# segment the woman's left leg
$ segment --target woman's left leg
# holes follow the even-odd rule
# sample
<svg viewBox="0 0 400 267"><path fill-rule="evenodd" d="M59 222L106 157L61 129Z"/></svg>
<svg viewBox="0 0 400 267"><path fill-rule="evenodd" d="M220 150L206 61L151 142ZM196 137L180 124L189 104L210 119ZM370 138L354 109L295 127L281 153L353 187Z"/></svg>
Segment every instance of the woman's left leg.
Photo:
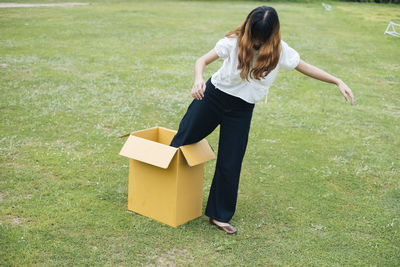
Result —
<svg viewBox="0 0 400 267"><path fill-rule="evenodd" d="M247 145L253 109L254 105L247 105L251 108L247 110L235 110L227 111L224 115L220 127L220 132L218 153L215 172L211 187L205 212L205 215L220 222L229 222L235 212L238 188L242 162Z"/></svg>

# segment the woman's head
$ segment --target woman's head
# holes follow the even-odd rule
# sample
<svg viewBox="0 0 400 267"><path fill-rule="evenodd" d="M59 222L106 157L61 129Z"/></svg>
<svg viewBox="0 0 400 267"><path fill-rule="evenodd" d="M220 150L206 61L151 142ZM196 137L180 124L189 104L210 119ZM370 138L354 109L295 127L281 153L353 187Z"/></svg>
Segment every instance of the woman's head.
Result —
<svg viewBox="0 0 400 267"><path fill-rule="evenodd" d="M280 25L278 15L274 8L267 6L261 6L252 10L248 15L244 23L226 35L228 37L234 34L237 36L239 49L238 58L239 63L237 68L242 70L240 76L244 79L249 79L249 73L251 78L258 79L265 77L269 72L275 68L279 60L280 50L280 43L281 39L280 32ZM251 70L251 65L253 61L254 51L253 49L258 50L259 54L256 62L253 68Z"/></svg>

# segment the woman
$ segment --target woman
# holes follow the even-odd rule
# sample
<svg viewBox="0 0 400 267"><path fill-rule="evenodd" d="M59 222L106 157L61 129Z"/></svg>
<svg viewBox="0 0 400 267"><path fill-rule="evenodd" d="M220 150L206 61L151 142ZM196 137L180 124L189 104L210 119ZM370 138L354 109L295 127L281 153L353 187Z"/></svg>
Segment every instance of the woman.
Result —
<svg viewBox="0 0 400 267"><path fill-rule="evenodd" d="M278 15L274 8L266 6L261 6L251 11L242 25L225 35L223 39L218 41L213 49L198 59L195 64L195 79L191 94L193 99L180 123L179 128L170 145L176 147L197 142L209 135L220 124L220 133L217 159L215 172L210 191L205 213L209 218L209 222L229 234L238 232L229 222L235 211L240 172L243 158L245 153L254 105L266 95L276 76L279 68L295 69L304 74L322 81L336 84L347 102L350 95L352 106L354 102L352 91L344 82L320 69L301 60L299 54L281 39ZM219 58L224 60L223 66L204 84L203 76L204 67Z"/></svg>

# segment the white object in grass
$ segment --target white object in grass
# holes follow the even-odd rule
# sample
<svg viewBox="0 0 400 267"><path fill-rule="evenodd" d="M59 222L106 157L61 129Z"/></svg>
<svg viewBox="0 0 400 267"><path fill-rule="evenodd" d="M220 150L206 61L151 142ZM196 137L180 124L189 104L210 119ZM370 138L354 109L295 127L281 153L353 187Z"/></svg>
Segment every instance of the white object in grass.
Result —
<svg viewBox="0 0 400 267"><path fill-rule="evenodd" d="M384 33L384 34L388 34L396 37L400 37L400 32L398 32L396 31L396 27L399 27L400 29L400 24L395 23L392 21L391 20L387 27L385 32Z"/></svg>
<svg viewBox="0 0 400 267"><path fill-rule="evenodd" d="M332 7L331 5L324 3L322 3L322 5L325 9L327 11L331 11Z"/></svg>

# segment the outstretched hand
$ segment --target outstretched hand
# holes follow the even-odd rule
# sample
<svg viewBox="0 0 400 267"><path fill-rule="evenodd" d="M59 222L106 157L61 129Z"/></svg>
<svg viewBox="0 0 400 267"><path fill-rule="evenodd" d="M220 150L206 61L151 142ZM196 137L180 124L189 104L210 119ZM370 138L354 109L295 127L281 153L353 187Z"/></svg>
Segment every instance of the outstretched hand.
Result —
<svg viewBox="0 0 400 267"><path fill-rule="evenodd" d="M201 100L204 96L204 91L205 93L206 86L203 79L198 79L200 80L195 80L192 90L191 94L193 98L198 99L196 100Z"/></svg>
<svg viewBox="0 0 400 267"><path fill-rule="evenodd" d="M340 80L337 84L337 87L338 85L340 91L346 100L346 102L348 102L348 98L347 93L351 98L351 105L354 105L354 98L353 94L351 90L344 82Z"/></svg>

